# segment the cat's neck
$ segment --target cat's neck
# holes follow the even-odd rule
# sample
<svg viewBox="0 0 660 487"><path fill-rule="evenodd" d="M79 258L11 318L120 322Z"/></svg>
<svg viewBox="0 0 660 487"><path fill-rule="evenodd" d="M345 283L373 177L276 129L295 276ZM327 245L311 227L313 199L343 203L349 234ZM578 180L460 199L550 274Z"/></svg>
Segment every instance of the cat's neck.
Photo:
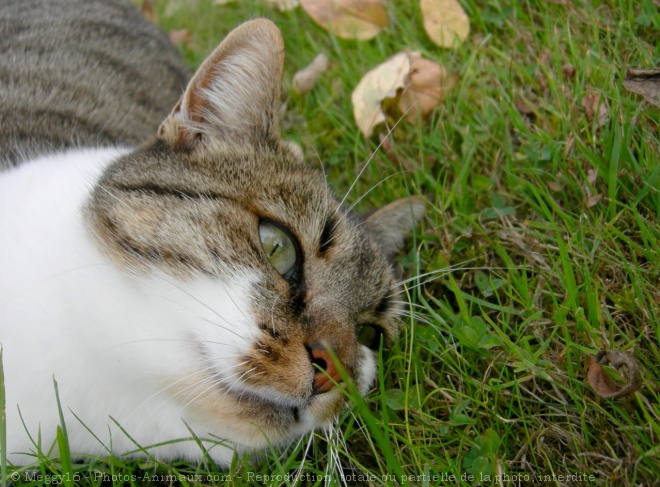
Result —
<svg viewBox="0 0 660 487"><path fill-rule="evenodd" d="M0 279L0 294L6 300L21 289L20 284L27 286L32 281L40 282L46 277L77 266L88 265L98 260L98 255L89 243L90 239L84 237L87 233L82 216L82 208L96 182L108 164L129 150L124 148L73 150L41 157L28 162L16 168L0 174L0 221L7 230L0 235L0 255L11 256L8 265L22 267L21 283L10 283ZM45 242L44 235L49 235Z"/></svg>
<svg viewBox="0 0 660 487"><path fill-rule="evenodd" d="M99 251L86 224L83 209L92 189L108 164L128 151L121 149L74 151L37 159L0 175L0 254L3 258L0 268L0 322L6 325L0 338L5 363L8 424L13 451L22 452L33 449L25 430L42 433L44 444L50 445L59 422L52 380L56 377L70 440L86 453L102 455L107 452L86 428L121 452L133 450L133 443L113 425L104 412L112 410L114 418L145 446L190 435L184 422L172 423L172 418L183 417L192 392L186 387L193 365L186 357L195 357L196 344L189 330L180 326L193 318L204 324L227 321L236 325L247 311L235 307L248 299L240 290L249 284L247 278L228 283L200 278L181 283L156 271L141 275L124 272ZM164 446L163 455L193 457L198 451L197 444ZM233 331L229 340L245 340L251 331L245 327ZM169 402L163 392L183 389L181 402ZM215 461L229 462L231 450L215 449ZM20 384L24 377L31 377L30 397L40 399L31 401L22 394L29 392ZM186 422L203 434L207 431L192 417ZM24 463L30 458L9 453L11 462ZM221 422L213 427L221 434L230 435ZM21 419L17 415L16 403L21 405ZM161 357L184 357L163 361Z"/></svg>

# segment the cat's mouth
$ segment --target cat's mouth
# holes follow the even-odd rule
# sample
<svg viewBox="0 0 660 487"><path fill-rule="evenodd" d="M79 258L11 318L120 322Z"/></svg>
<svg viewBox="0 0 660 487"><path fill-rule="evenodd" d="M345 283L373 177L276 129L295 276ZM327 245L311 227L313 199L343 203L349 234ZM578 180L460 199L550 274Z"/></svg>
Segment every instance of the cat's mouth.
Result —
<svg viewBox="0 0 660 487"><path fill-rule="evenodd" d="M231 391L238 403L244 406L245 413L255 419L252 413L259 411L260 422L275 426L283 432L298 433L311 430L331 420L342 410L346 403L338 390L319 395L313 395L306 399L292 398L281 400L270 397L265 397L257 392L251 391Z"/></svg>
<svg viewBox="0 0 660 487"><path fill-rule="evenodd" d="M294 422L297 423L300 421L300 408L296 406L292 406L294 407L291 407L291 412L293 419Z"/></svg>

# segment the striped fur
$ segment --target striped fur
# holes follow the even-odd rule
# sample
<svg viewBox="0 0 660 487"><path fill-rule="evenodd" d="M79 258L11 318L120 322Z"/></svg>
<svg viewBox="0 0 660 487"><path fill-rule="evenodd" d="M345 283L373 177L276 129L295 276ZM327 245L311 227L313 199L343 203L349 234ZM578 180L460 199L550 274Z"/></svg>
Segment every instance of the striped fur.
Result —
<svg viewBox="0 0 660 487"><path fill-rule="evenodd" d="M179 98L188 79L188 74L176 49L159 29L145 21L128 1L90 0L0 0L0 171L36 155L71 147L91 147L138 144L154 134L160 122Z"/></svg>
<svg viewBox="0 0 660 487"><path fill-rule="evenodd" d="M420 199L393 202L365 219L351 213L333 196L321 171L306 164L299 149L280 139L278 116L285 47L278 28L268 20L254 20L235 29L202 64L179 97L184 72L179 59L164 37L127 5L109 0L29 0L2 4L0 26L11 40L10 60L0 69L5 82L0 100L4 165L18 165L0 175L0 341L3 347L7 395L8 457L14 463L29 463L37 430L46 450L54 443L59 421L51 379L56 377L71 450L75 454L127 454L138 443L159 459L201 459L204 453L188 436L191 427L217 464L228 465L234 454L290 443L309 431L328 424L345 405L345 397L317 367L325 368L334 381L341 381L340 368L365 394L375 379L377 341L366 347L358 341L359 327L367 325L391 342L398 335L398 305L390 297L397 289L391 258L425 210ZM261 244L260 229L264 222L281 227L295 243L296 263L289 274L278 272ZM72 145L93 148L63 150Z"/></svg>

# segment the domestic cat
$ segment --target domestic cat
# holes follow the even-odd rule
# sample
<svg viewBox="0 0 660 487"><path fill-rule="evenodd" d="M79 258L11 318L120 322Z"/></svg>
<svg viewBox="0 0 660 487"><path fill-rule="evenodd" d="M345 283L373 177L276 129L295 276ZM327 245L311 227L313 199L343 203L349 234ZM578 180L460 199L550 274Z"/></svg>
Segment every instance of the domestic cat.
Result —
<svg viewBox="0 0 660 487"><path fill-rule="evenodd" d="M363 218L345 209L331 193L321 170L305 163L299 148L280 139L278 117L285 48L277 26L261 18L239 26L212 52L189 81L180 58L165 36L124 2L104 0L0 1L2 85L0 89L0 159L5 170L0 176L0 325L7 407L7 457L14 465L34 462L37 450L57 456L58 397L73 455L143 454L140 447L161 460L200 459L204 453L192 436L193 431L215 462L226 466L235 454L285 444L331 421L347 404L338 383L349 379L365 394L375 380L379 344L397 338L397 305L390 297L398 288L392 262L405 237L424 213L424 203L418 198L396 201Z"/></svg>

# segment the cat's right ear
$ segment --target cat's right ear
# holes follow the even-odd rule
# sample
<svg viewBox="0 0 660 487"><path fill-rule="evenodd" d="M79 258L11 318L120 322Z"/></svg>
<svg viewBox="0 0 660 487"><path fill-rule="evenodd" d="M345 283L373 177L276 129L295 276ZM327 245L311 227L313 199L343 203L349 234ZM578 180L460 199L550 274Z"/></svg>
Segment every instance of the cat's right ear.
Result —
<svg viewBox="0 0 660 487"><path fill-rule="evenodd" d="M192 150L217 142L241 146L270 145L279 142L279 111L284 58L284 43L279 29L270 20L258 19L243 24L233 30L196 71L179 102L161 125L158 132L159 138L175 149Z"/></svg>
<svg viewBox="0 0 660 487"><path fill-rule="evenodd" d="M387 259L393 259L396 254L401 250L404 242L404 238L412 232L415 226L424 216L426 212L426 204L420 196L412 196L412 197L401 199L391 203L377 210L369 215L365 220L366 226L370 233L380 247Z"/></svg>

